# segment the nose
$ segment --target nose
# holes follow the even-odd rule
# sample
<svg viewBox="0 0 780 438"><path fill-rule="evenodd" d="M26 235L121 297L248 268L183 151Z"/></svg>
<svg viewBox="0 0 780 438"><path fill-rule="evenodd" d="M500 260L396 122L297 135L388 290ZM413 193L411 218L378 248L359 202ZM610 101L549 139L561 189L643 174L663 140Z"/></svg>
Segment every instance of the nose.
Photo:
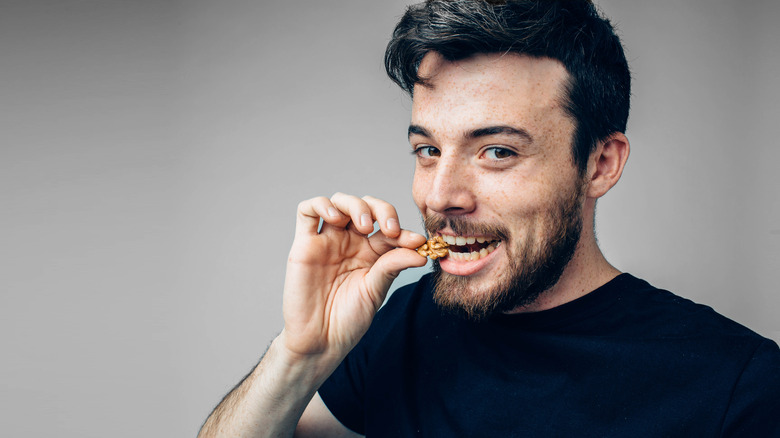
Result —
<svg viewBox="0 0 780 438"><path fill-rule="evenodd" d="M476 200L474 194L474 179L467 163L458 156L449 156L445 154L439 158L427 176L428 182L427 187L421 187L425 192L425 202L428 210L443 215L463 215L473 212L476 207Z"/></svg>

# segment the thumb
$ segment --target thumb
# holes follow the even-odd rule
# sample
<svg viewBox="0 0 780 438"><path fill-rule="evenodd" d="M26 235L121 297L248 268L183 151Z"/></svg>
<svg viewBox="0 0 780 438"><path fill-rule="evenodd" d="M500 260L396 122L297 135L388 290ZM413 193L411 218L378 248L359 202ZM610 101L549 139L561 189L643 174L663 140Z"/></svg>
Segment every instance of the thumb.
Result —
<svg viewBox="0 0 780 438"><path fill-rule="evenodd" d="M378 308L383 302L389 287L402 270L413 267L423 267L427 262L427 258L421 256L414 250L403 248L396 248L382 255L370 269L366 275L365 280L367 288Z"/></svg>

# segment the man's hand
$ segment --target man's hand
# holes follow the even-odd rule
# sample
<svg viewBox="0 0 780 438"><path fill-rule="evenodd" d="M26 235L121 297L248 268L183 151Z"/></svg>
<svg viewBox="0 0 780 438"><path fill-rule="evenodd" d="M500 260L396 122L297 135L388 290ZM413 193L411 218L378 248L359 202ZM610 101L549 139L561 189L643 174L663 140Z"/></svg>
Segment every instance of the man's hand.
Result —
<svg viewBox="0 0 780 438"><path fill-rule="evenodd" d="M393 279L405 268L424 265L427 261L414 250L426 240L422 235L400 229L396 211L390 204L372 197L359 198L337 193L330 199L322 197L302 202L298 208L295 240L289 255L284 292L284 330L272 343L265 356L245 380L221 401L202 427L199 438L292 436L306 407L318 388L365 333L382 302ZM314 407L319 409L320 415L311 414L300 432L315 436L354 436L327 411L318 397ZM379 225L379 231L373 234L375 220Z"/></svg>
<svg viewBox="0 0 780 438"><path fill-rule="evenodd" d="M423 266L427 260L415 252L415 248L426 241L425 237L400 228L396 210L392 205L372 197L359 198L338 193L331 198L319 197L299 203L297 215L296 235L289 256L284 291L284 313L285 327L279 339L281 346L291 355L291 359L318 356L335 367L363 336L384 299L392 281L405 268ZM380 230L372 235L375 220Z"/></svg>

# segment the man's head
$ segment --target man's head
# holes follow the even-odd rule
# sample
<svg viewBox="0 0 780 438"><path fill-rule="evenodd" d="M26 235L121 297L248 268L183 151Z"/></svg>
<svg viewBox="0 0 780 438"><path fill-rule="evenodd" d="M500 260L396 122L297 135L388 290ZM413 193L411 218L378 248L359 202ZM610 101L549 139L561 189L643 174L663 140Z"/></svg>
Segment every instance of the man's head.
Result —
<svg viewBox="0 0 780 438"><path fill-rule="evenodd" d="M415 84L426 84L426 78L419 75L419 64L428 52L436 52L451 61L464 59L479 53L516 53L538 58L546 57L561 61L569 74L564 85L567 91L561 97L564 108L577 125L573 145L573 160L583 173L587 159L599 141L616 132L625 132L630 106L630 73L622 46L610 23L600 15L590 0L535 0L503 1L469 0L430 0L420 4L410 6L396 27L385 54L385 64L388 75L400 86L412 95Z"/></svg>
<svg viewBox="0 0 780 438"><path fill-rule="evenodd" d="M608 23L600 18L589 2L544 1L497 4L480 1L432 1L410 8L397 27L385 57L389 75L413 96L412 119L408 137L417 157L413 195L424 217L428 233L441 234L454 245L455 254L435 263L437 283L436 299L441 304L478 318L497 312L507 312L533 303L540 294L557 283L569 264L578 264L577 254L587 252L580 238L583 227L583 207L591 217L596 199L617 181L627 154L615 154L611 137L625 129L628 107L629 74L620 44Z"/></svg>

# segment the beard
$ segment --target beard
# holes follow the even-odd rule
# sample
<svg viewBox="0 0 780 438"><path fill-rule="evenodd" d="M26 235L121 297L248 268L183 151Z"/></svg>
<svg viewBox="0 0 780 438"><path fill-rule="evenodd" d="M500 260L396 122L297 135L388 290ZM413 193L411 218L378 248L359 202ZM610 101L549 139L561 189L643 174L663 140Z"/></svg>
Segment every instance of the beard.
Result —
<svg viewBox="0 0 780 438"><path fill-rule="evenodd" d="M431 235L448 226L456 235L488 235L500 239L508 260L508 267L495 278L492 284L479 287L471 276L458 276L442 271L438 260L433 260L434 300L442 309L477 322L497 313L506 313L535 302L541 294L556 284L575 252L582 230L582 199L583 185L579 180L573 189L560 198L537 222L525 230L526 239L515 241L507 228L499 224L479 223L465 220L459 217L429 216L425 218L425 228ZM511 247L508 242L515 242Z"/></svg>

